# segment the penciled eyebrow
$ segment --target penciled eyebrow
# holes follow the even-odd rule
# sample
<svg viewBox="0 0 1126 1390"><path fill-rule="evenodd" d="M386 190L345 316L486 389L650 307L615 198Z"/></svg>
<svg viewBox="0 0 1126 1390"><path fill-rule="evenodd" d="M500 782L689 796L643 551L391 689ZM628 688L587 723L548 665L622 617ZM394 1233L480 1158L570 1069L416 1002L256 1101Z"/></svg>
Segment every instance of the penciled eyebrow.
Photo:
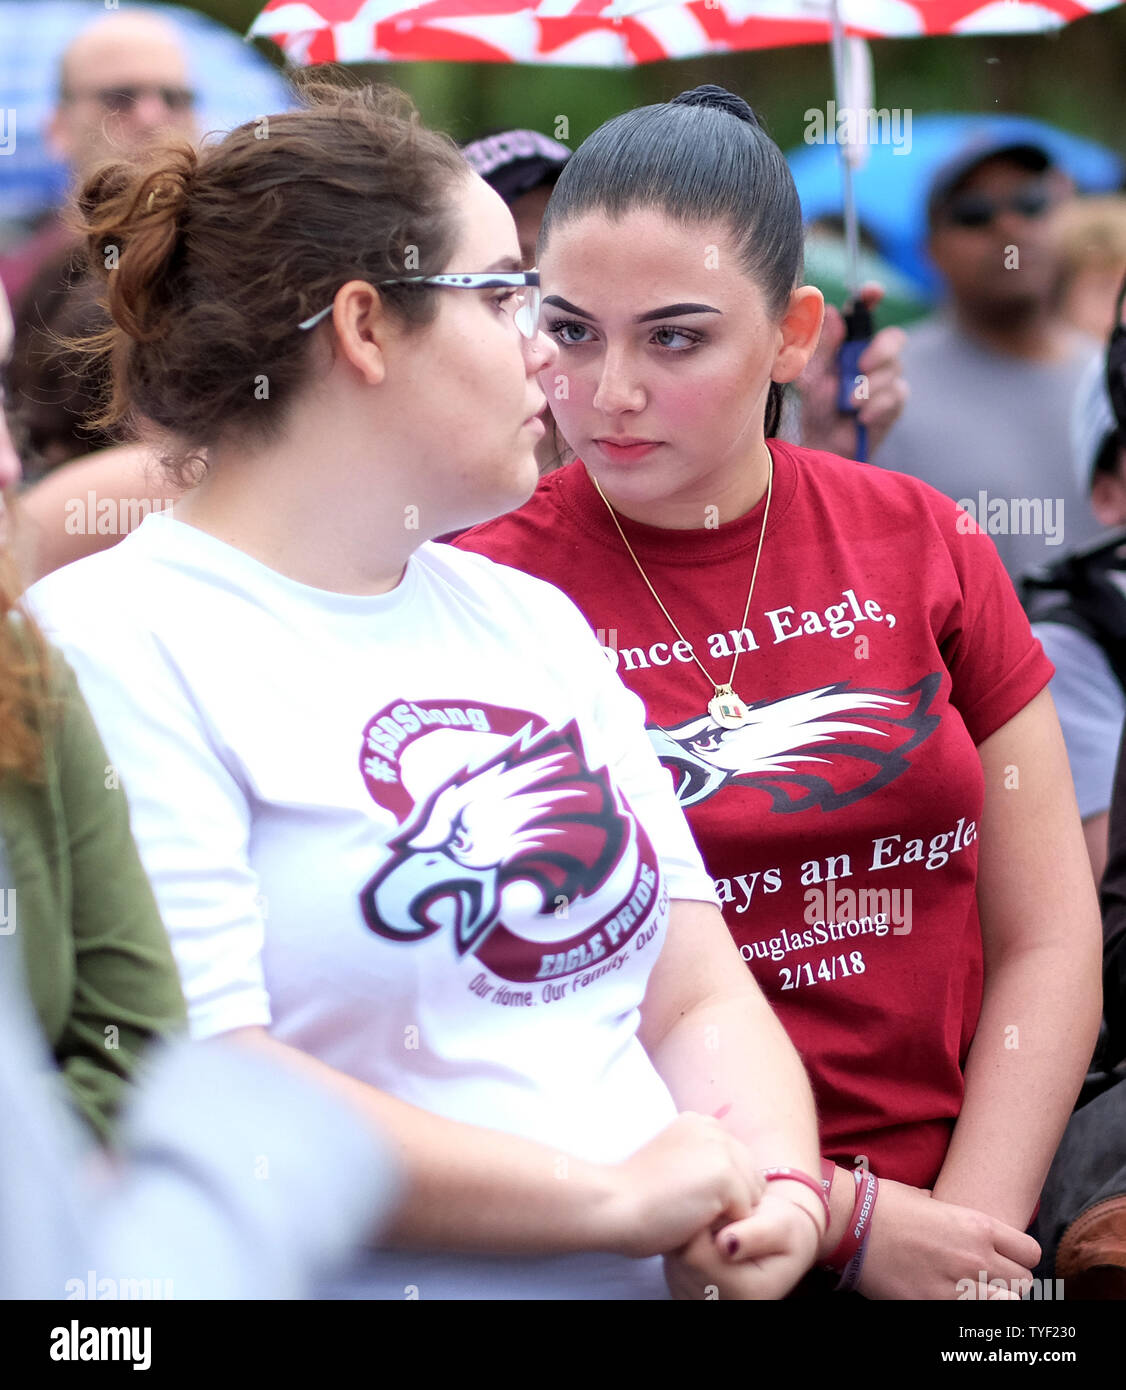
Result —
<svg viewBox="0 0 1126 1390"><path fill-rule="evenodd" d="M716 308L705 304L691 303L679 303L649 311L636 317L635 322L640 323L698 313L723 313ZM564 311L589 320L597 323L596 316L570 303L561 297L552 295L544 297L543 304L561 308Z"/></svg>
<svg viewBox="0 0 1126 1390"><path fill-rule="evenodd" d="M523 262L517 257L509 257L502 258L485 268L485 273L502 272L520 272L523 268Z"/></svg>

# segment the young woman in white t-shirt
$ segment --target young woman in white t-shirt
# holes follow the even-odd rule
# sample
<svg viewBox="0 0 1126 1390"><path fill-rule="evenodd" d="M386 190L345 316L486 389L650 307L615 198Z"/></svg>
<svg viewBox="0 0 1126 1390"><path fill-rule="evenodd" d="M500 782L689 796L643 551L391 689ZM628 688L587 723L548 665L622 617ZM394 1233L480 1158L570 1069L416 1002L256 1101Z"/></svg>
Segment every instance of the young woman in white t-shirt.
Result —
<svg viewBox="0 0 1126 1390"><path fill-rule="evenodd" d="M549 585L427 541L518 506L534 491L542 393L535 382L557 351L535 327L536 276L523 276L511 214L454 148L385 94L317 89L309 109L244 126L202 153L170 147L140 172L115 165L94 176L79 198L92 264L104 278L113 325L97 348L109 354L115 390L106 421L140 421L164 431L172 475L184 477L205 449L199 483L171 515L149 515L119 546L53 574L31 591L35 610L74 663L130 800L136 836L174 944L196 1037L231 1033L348 1093L399 1148L409 1176L402 1208L361 1292L408 1296L664 1296L659 1255L690 1247L699 1279L670 1276L680 1296L781 1297L810 1266L826 1226L812 1098L799 1060L733 948L699 857L645 736L639 704L611 674L578 611Z"/></svg>

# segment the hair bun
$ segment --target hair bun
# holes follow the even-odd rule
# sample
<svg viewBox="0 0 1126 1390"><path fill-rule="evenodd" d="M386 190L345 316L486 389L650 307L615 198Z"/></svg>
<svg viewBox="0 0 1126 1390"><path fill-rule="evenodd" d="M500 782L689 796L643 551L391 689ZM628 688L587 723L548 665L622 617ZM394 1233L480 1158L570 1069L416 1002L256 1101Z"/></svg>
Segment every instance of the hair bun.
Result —
<svg viewBox="0 0 1126 1390"><path fill-rule="evenodd" d="M158 211L162 217L178 221L187 209L198 161L197 153L189 144L170 146L134 161L120 159L103 163L91 174L76 195L77 209L84 219L93 219L108 206L127 208L127 218L133 226L139 226L141 219Z"/></svg>
<svg viewBox="0 0 1126 1390"><path fill-rule="evenodd" d="M760 126L760 122L750 105L740 96L716 84L705 84L688 91L682 92L672 100L671 105L692 106L702 106L725 111L729 114L753 126Z"/></svg>
<svg viewBox="0 0 1126 1390"><path fill-rule="evenodd" d="M187 210L190 194L190 178L181 170L163 171L149 182L147 195L139 208L146 216L155 212L179 221Z"/></svg>
<svg viewBox="0 0 1126 1390"><path fill-rule="evenodd" d="M90 268L109 285L106 308L118 326L137 342L153 341L163 335L168 325L177 289L175 272L183 255L182 230L191 199L198 162L196 150L186 141L155 150L138 162L120 161L103 164L91 174L77 196L76 204Z"/></svg>

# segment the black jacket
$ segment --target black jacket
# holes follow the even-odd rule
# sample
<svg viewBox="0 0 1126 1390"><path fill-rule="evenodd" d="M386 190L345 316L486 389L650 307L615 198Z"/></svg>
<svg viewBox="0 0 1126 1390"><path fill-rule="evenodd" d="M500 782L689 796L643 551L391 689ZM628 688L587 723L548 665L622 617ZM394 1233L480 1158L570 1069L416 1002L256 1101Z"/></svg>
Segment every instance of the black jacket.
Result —
<svg viewBox="0 0 1126 1390"><path fill-rule="evenodd" d="M1064 556L1061 560L1024 577L1021 582L1020 596L1030 622L1057 622L1077 629L1097 643L1104 653L1121 686L1126 690L1126 529L1109 539Z"/></svg>
<svg viewBox="0 0 1126 1390"><path fill-rule="evenodd" d="M1116 771L1109 822L1107 867L1101 885L1101 904L1104 936L1103 975L1106 1033L1101 1061L1108 1070L1126 1059L1126 759L1120 750Z"/></svg>

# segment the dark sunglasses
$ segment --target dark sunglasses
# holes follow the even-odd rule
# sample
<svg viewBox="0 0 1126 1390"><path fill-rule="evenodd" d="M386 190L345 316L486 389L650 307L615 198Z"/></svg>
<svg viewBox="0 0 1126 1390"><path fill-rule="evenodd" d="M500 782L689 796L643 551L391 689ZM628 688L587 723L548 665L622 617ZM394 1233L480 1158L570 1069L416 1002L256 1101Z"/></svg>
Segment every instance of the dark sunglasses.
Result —
<svg viewBox="0 0 1126 1390"><path fill-rule="evenodd" d="M1116 422L1119 444L1126 449L1126 326L1121 323L1123 304L1126 299L1126 281L1125 279L1118 295L1115 311L1115 324L1108 342L1106 357L1106 381L1109 399Z"/></svg>
<svg viewBox="0 0 1126 1390"><path fill-rule="evenodd" d="M969 193L956 198L949 204L946 213L946 221L952 225L964 228L983 228L989 226L1004 210L1014 212L1026 218L1033 219L1042 217L1052 206L1054 200L1049 190L1039 187L1032 187L1024 189L1007 199L995 199L982 194Z"/></svg>
<svg viewBox="0 0 1126 1390"><path fill-rule="evenodd" d="M94 100L106 111L115 114L129 114L143 97L150 94L158 96L169 111L181 112L193 108L197 96L192 90L180 87L159 85L134 85L113 88L97 89L82 93L71 93L69 99L73 101L88 98Z"/></svg>

